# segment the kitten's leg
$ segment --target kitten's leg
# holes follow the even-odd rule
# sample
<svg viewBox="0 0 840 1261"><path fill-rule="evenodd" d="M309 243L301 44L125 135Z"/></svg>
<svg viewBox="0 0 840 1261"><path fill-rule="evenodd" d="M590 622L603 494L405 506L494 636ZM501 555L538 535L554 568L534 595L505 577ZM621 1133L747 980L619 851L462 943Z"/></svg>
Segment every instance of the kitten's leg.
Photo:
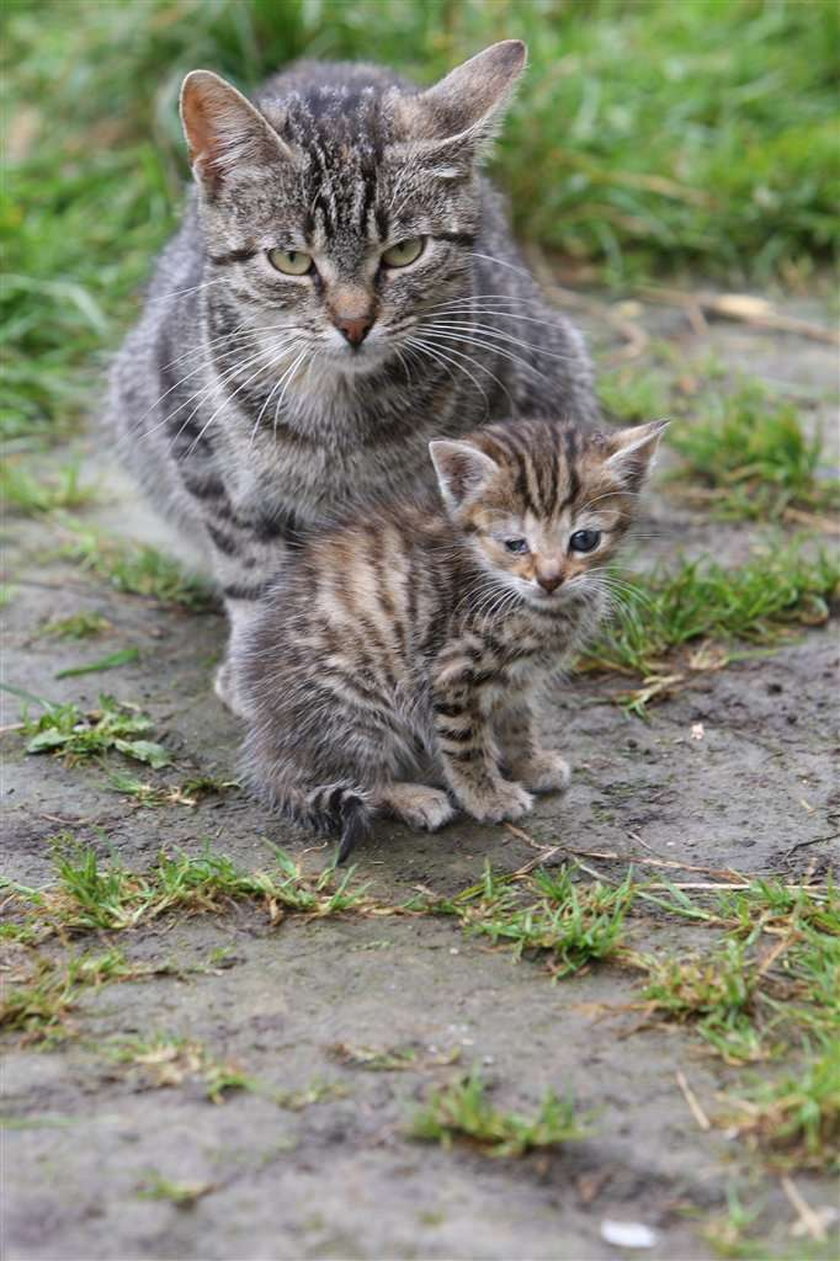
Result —
<svg viewBox="0 0 840 1261"><path fill-rule="evenodd" d="M503 778L499 768L499 752L493 735L490 718L481 702L480 687L470 679L471 665L466 665L463 672L454 676L447 670L433 686L433 699L438 750L446 779L458 801L469 814L480 821L495 822L520 818L533 806L533 798L523 785Z"/></svg>
<svg viewBox="0 0 840 1261"><path fill-rule="evenodd" d="M446 792L422 784L405 782L391 782L374 793L372 801L376 807L394 815L414 828L435 831L451 820L456 811Z"/></svg>
<svg viewBox="0 0 840 1261"><path fill-rule="evenodd" d="M566 790L570 777L570 766L558 751L541 747L536 715L532 703L526 696L514 701L502 704L495 714L495 725L504 760L512 775L532 791L538 793Z"/></svg>

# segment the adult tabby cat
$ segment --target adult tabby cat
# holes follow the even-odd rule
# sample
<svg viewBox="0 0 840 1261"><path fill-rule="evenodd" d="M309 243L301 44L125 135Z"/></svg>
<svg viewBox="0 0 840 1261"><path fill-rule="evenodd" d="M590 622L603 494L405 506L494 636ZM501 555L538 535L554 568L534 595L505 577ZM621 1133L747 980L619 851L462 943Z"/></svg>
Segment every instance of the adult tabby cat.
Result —
<svg viewBox="0 0 840 1261"><path fill-rule="evenodd" d="M208 548L230 619L233 645L250 618L288 544L309 528L411 491L430 474L426 443L433 434L456 435L489 420L563 412L580 423L597 419L590 366L579 335L561 315L545 306L512 241L498 196L478 172L482 158L525 62L525 46L512 39L486 49L423 92L384 69L366 65L303 63L268 82L252 104L224 80L205 70L192 71L183 85L181 109L196 185L182 228L160 257L142 320L127 339L111 371L110 412L131 465L161 510ZM234 709L237 704L226 665L217 676L216 691Z"/></svg>
<svg viewBox="0 0 840 1261"><path fill-rule="evenodd" d="M436 829L453 816L453 799L478 820L518 819L533 804L531 793L564 789L570 770L560 753L540 746L535 706L540 690L594 628L608 606L611 583L605 569L629 525L663 423L654 423L607 435L549 421L523 421L486 427L461 440L431 441L430 448L447 511L432 502L396 506L328 530L288 557L274 587L234 656L237 687L250 715L244 765L251 785L270 805L316 827L341 831L340 857L345 857L378 810L394 814L416 827ZM444 787L412 781L418 774Z"/></svg>

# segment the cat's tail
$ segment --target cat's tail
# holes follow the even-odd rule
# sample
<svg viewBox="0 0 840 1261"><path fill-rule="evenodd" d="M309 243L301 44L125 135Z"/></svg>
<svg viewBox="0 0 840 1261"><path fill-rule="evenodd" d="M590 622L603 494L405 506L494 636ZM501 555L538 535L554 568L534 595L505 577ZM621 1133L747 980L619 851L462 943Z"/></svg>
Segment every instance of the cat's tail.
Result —
<svg viewBox="0 0 840 1261"><path fill-rule="evenodd" d="M310 822L315 828L339 832L339 844L336 864L344 863L358 842L364 840L369 833L374 812L368 794L352 783L334 783L320 786L307 795L307 813Z"/></svg>

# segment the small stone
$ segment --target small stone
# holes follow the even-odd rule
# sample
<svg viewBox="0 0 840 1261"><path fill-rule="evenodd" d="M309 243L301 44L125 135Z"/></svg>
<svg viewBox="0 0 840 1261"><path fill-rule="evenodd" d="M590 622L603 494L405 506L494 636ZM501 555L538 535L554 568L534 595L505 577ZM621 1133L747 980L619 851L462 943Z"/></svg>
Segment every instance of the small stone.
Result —
<svg viewBox="0 0 840 1261"><path fill-rule="evenodd" d="M643 1223L622 1222L609 1219L605 1219L601 1224L600 1232L603 1239L610 1244L630 1249L651 1248L655 1246L658 1240L657 1232Z"/></svg>

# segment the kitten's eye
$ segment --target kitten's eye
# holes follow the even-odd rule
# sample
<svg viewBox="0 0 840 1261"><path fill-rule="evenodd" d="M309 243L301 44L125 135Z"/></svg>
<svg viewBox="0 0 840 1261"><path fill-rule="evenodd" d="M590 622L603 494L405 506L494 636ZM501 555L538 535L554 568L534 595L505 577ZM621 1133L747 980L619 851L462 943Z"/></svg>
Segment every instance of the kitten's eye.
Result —
<svg viewBox="0 0 840 1261"><path fill-rule="evenodd" d="M587 553L592 551L597 547L601 540L601 531L590 529L585 529L573 533L570 538L570 546L572 550L583 553Z"/></svg>
<svg viewBox="0 0 840 1261"><path fill-rule="evenodd" d="M526 554L529 550L527 540L523 538L515 538L506 540L505 541L506 550L512 553L519 554Z"/></svg>
<svg viewBox="0 0 840 1261"><path fill-rule="evenodd" d="M284 274L299 276L307 273L312 269L313 263L312 257L307 253L291 250L272 249L268 251L268 258L273 267Z"/></svg>
<svg viewBox="0 0 840 1261"><path fill-rule="evenodd" d="M406 267L418 259L425 249L425 237L415 237L407 239L387 248L382 254L382 262L387 266L393 268Z"/></svg>

